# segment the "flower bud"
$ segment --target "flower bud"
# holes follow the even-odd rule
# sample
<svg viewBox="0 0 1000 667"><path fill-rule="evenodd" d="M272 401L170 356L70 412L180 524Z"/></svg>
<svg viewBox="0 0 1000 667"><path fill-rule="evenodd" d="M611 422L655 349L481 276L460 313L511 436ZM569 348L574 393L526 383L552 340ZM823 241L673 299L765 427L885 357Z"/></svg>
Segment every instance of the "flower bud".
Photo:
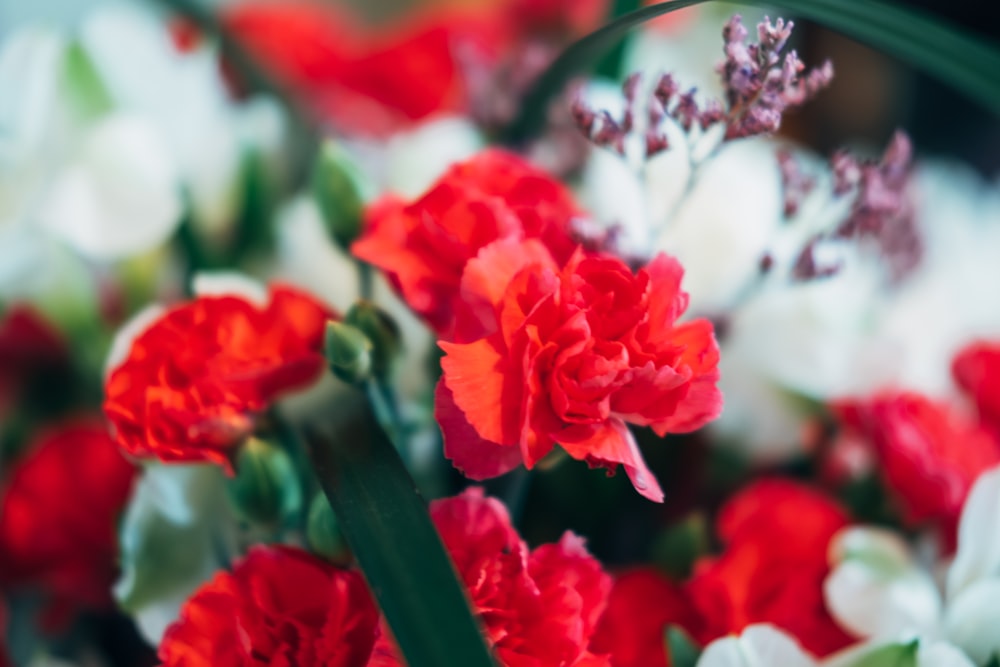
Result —
<svg viewBox="0 0 1000 667"><path fill-rule="evenodd" d="M325 495L321 492L316 495L310 505L307 522L306 537L309 545L313 552L335 563L344 564L349 560L350 554L339 527L336 516Z"/></svg>
<svg viewBox="0 0 1000 667"><path fill-rule="evenodd" d="M330 141L325 143L321 150L312 175L312 190L327 228L336 242L347 251L360 232L363 224L364 203L362 195L362 176L349 157L346 151L336 143Z"/></svg>
<svg viewBox="0 0 1000 667"><path fill-rule="evenodd" d="M325 355L331 371L340 379L351 384L360 384L371 376L373 365L373 344L363 331L351 324L331 320L327 323L325 335Z"/></svg>
<svg viewBox="0 0 1000 667"><path fill-rule="evenodd" d="M277 526L301 509L303 502L302 491L294 463L286 451L273 443L251 436L243 443L235 462L236 475L227 480L226 490L234 509L241 518L251 523L269 526Z"/></svg>
<svg viewBox="0 0 1000 667"><path fill-rule="evenodd" d="M391 375L396 361L400 358L401 350L401 336L399 328L395 321L386 313L371 302L362 300L354 304L345 316L344 320L365 334L372 346L372 372L376 377L385 378Z"/></svg>

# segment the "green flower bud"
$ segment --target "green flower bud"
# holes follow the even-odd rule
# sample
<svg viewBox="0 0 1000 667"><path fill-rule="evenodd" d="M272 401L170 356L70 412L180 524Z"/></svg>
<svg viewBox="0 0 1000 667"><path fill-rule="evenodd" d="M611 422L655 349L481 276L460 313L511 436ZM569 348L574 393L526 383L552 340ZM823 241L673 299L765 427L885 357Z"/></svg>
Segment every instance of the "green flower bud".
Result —
<svg viewBox="0 0 1000 667"><path fill-rule="evenodd" d="M373 364L373 342L358 328L347 323L330 320L327 324L325 335L325 352L327 361L332 372L340 379L351 384L360 384L370 377Z"/></svg>
<svg viewBox="0 0 1000 667"><path fill-rule="evenodd" d="M350 560L350 554L339 527L338 521L328 500L323 493L318 493L310 505L307 522L306 535L308 543L313 552L324 557L333 562L344 564Z"/></svg>
<svg viewBox="0 0 1000 667"><path fill-rule="evenodd" d="M387 378L391 376L396 363L401 354L401 334L398 326L390 316L371 302L362 300L354 304L345 316L344 321L352 325L365 334L372 344L372 373L378 378Z"/></svg>
<svg viewBox="0 0 1000 667"><path fill-rule="evenodd" d="M236 475L227 479L227 494L237 514L243 519L254 524L275 527L301 510L303 502L302 491L294 463L288 453L279 446L255 437L250 437L243 444L235 461Z"/></svg>
<svg viewBox="0 0 1000 667"><path fill-rule="evenodd" d="M343 148L335 142L327 141L321 149L312 176L312 191L328 229L335 241L346 250L360 233L363 225L364 201L362 194L363 177Z"/></svg>

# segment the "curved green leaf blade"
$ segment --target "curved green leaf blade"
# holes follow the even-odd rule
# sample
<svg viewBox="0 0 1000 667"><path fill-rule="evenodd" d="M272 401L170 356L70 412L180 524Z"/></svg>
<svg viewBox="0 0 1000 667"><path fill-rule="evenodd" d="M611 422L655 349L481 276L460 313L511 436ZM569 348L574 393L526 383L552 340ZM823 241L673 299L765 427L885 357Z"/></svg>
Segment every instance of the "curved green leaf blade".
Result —
<svg viewBox="0 0 1000 667"><path fill-rule="evenodd" d="M479 628L472 615L467 597L428 513L426 505L392 443L379 426L363 391L354 389L346 393L330 416L334 421L327 433L307 432L307 444L317 477L340 523L340 527L370 585L409 667L495 667Z"/></svg>
<svg viewBox="0 0 1000 667"><path fill-rule="evenodd" d="M880 49L946 82L1000 115L1000 48L926 13L882 0L739 0L742 4L786 10L796 16L812 20ZM503 139L508 143L517 144L531 138L543 127L549 101L562 90L570 79L588 69L632 28L661 15L710 0L673 0L634 11L582 38L567 48L540 77L525 98L518 115L505 130Z"/></svg>

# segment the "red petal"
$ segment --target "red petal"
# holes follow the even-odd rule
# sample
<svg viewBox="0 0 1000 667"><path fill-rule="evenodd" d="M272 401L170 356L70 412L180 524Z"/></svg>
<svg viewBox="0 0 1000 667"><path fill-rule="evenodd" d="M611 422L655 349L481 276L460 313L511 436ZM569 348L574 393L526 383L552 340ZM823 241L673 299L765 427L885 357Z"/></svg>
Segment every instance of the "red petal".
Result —
<svg viewBox="0 0 1000 667"><path fill-rule="evenodd" d="M453 395L443 379L438 383L435 395L435 417L441 429L444 441L444 453L457 469L471 479L481 480L499 476L519 466L522 461L519 448L511 445L503 445L483 439L472 426L455 403Z"/></svg>
<svg viewBox="0 0 1000 667"><path fill-rule="evenodd" d="M633 435L622 420L610 419L595 427L592 432L585 434L583 429L572 427L558 434L556 438L569 455L578 460L584 460L593 465L621 464L634 487L641 495L655 502L663 502L664 494L655 477L647 467Z"/></svg>

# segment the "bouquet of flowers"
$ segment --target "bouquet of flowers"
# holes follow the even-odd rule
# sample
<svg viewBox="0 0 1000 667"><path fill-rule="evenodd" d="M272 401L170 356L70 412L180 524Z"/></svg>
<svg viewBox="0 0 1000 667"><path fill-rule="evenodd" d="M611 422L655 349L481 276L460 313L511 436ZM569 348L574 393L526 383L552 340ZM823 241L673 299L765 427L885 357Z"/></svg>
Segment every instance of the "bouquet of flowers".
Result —
<svg viewBox="0 0 1000 667"><path fill-rule="evenodd" d="M792 20L690 0L647 4L602 0L492 0L470 3L423 2L396 12L318 2L164 0L127 4L97 2L63 24L23 18L0 35L0 665L219 667L980 667L1000 665L1000 262L1000 188L965 166L931 158L901 129L879 147L816 151L787 122L800 107L823 107L838 62L805 63L816 28L799 35ZM992 112L1000 112L1000 47L938 18L890 2L784 0L776 8L861 39L945 80Z"/></svg>

